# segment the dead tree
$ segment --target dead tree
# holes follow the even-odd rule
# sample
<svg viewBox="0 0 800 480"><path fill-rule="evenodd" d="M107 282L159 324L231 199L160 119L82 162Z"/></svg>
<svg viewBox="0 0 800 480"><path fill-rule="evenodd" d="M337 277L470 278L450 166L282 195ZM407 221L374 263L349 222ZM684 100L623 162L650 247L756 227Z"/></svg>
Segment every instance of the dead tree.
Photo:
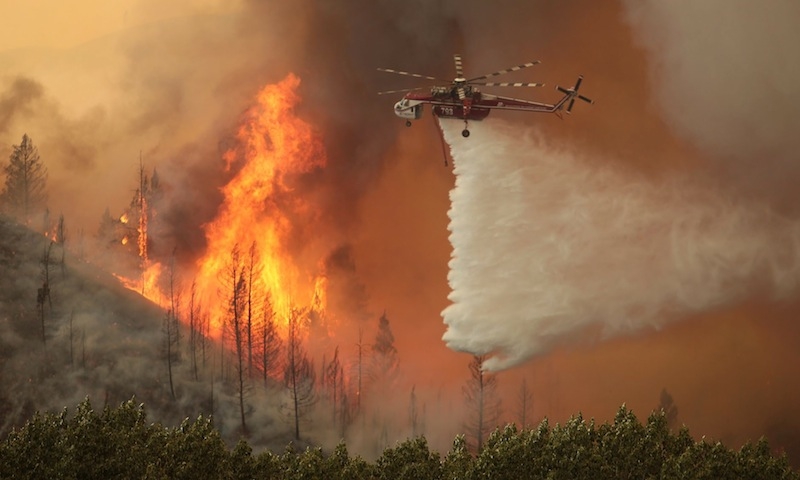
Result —
<svg viewBox="0 0 800 480"><path fill-rule="evenodd" d="M258 254L256 241L251 244L248 256L247 273L247 279L246 306L247 310L246 315L246 342L247 356L248 376L252 377L254 369L254 320L257 316L255 300L257 285L257 281L260 275L261 268L258 262Z"/></svg>
<svg viewBox="0 0 800 480"><path fill-rule="evenodd" d="M166 312L162 323L163 341L164 341L163 350L167 366L169 384L170 388L170 393L173 400L176 400L176 396L174 386L173 364L175 360L175 352L176 348L175 341L176 337L175 332L177 320L172 310L171 309Z"/></svg>
<svg viewBox="0 0 800 480"><path fill-rule="evenodd" d="M56 227L55 238L55 242L60 248L61 257L59 262L61 270L62 278L63 278L66 272L65 268L65 264L66 234L66 230L65 226L64 215L60 213L58 222Z"/></svg>
<svg viewBox="0 0 800 480"><path fill-rule="evenodd" d="M164 336L164 352L167 364L170 388L170 392L173 400L177 398L174 389L173 364L179 360L180 356L179 337L180 337L178 312L180 309L180 300L179 287L176 275L175 255L174 252L170 259L167 290L168 290L170 306L165 316L162 328Z"/></svg>
<svg viewBox="0 0 800 480"><path fill-rule="evenodd" d="M282 344L276 323L275 313L269 292L265 296L262 307L262 319L259 331L260 341L260 366L262 371L264 386L268 386L270 380L275 379L280 373L279 366L279 360Z"/></svg>
<svg viewBox="0 0 800 480"><path fill-rule="evenodd" d="M410 393L409 412L409 422L411 430L411 437L416 438L419 433L418 427L419 417L418 412L417 399L415 391L415 387L413 385Z"/></svg>
<svg viewBox="0 0 800 480"><path fill-rule="evenodd" d="M468 444L477 452L481 451L484 440L492 429L496 427L501 413L500 400L497 396L497 380L495 375L487 373L482 369L485 356L474 355L469 365L470 377L462 389L470 415L464 425L467 434Z"/></svg>
<svg viewBox="0 0 800 480"><path fill-rule="evenodd" d="M289 314L286 347L287 356L284 368L284 382L289 394L290 406L290 416L293 420L296 440L300 440L300 421L309 411L316 401L315 388L315 375L312 363L308 357L303 346L303 337L302 324L303 312L293 308Z"/></svg>
<svg viewBox="0 0 800 480"><path fill-rule="evenodd" d="M526 378L523 378L518 394L518 418L520 429L525 429L530 421L529 412L531 411L533 403L533 393L528 386Z"/></svg>
<svg viewBox="0 0 800 480"><path fill-rule="evenodd" d="M52 300L50 292L50 272L49 268L51 261L51 251L53 243L48 241L44 249L43 255L40 260L41 268L42 287L37 290L37 306L39 307L42 341L46 345L45 312L45 306L49 306L49 311L52 311Z"/></svg>
<svg viewBox="0 0 800 480"><path fill-rule="evenodd" d="M194 380L198 380L198 363L197 359L198 345L201 340L201 336L199 304L197 300L196 279L191 286L188 310L189 334L189 352L191 360L191 367Z"/></svg>
<svg viewBox="0 0 800 480"><path fill-rule="evenodd" d="M336 425L338 416L337 415L339 407L340 409L339 399L343 381L343 368L339 358L339 349L337 345L332 360L324 366L325 383L328 388L328 394L331 400L332 410L332 417L334 426Z"/></svg>
<svg viewBox="0 0 800 480"><path fill-rule="evenodd" d="M246 333L247 307L247 272L241 261L238 245L231 251L231 261L228 267L227 279L228 297L228 318L226 324L229 335L233 342L234 352L236 358L237 388L242 432L246 434L247 430L244 401L245 393L245 377Z"/></svg>
<svg viewBox="0 0 800 480"><path fill-rule="evenodd" d="M360 412L362 399L363 387L364 359L363 327L359 326L357 349L356 379L356 391L355 406L356 412Z"/></svg>
<svg viewBox="0 0 800 480"><path fill-rule="evenodd" d="M74 368L74 331L73 327L74 313L73 309L70 314L69 321L69 342L70 364L71 368Z"/></svg>

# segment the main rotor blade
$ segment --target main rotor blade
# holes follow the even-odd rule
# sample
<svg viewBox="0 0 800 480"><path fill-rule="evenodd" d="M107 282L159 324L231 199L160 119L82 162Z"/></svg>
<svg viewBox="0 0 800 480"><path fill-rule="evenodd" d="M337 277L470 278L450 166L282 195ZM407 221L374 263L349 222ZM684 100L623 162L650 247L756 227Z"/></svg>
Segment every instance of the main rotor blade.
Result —
<svg viewBox="0 0 800 480"><path fill-rule="evenodd" d="M454 55L454 60L456 72L456 78L463 78L463 66L461 57L458 53Z"/></svg>
<svg viewBox="0 0 800 480"><path fill-rule="evenodd" d="M468 80L468 82L472 82L475 80L482 80L490 77L502 75L512 72L521 70L525 68L529 68L542 62L538 60L531 62L512 67L499 71L485 75L473 78Z"/></svg>
<svg viewBox="0 0 800 480"><path fill-rule="evenodd" d="M429 87L417 87L415 88L400 89L396 90L384 91L378 92L378 95L394 94L399 93L403 93L424 89Z"/></svg>
<svg viewBox="0 0 800 480"><path fill-rule="evenodd" d="M573 89L574 89L575 92L577 92L583 80L583 75L579 76L575 85Z"/></svg>
<svg viewBox="0 0 800 480"><path fill-rule="evenodd" d="M377 70L382 72L391 73L418 78L429 79L427 80L443 81L434 77L413 73L408 72L389 69L378 68Z"/></svg>
<svg viewBox="0 0 800 480"><path fill-rule="evenodd" d="M540 87L546 85L543 83L535 83L513 82L469 82L469 84L474 85L490 86L511 87Z"/></svg>
<svg viewBox="0 0 800 480"><path fill-rule="evenodd" d="M595 103L594 102L593 100L589 99L589 98L582 95L577 95L578 98L582 100L591 104Z"/></svg>

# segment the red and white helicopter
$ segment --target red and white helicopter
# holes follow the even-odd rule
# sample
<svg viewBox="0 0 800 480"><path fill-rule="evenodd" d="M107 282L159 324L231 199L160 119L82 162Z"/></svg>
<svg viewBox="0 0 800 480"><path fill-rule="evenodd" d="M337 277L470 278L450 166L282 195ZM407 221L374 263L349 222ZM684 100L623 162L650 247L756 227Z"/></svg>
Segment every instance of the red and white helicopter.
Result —
<svg viewBox="0 0 800 480"><path fill-rule="evenodd" d="M563 110L570 114L576 98L592 104L592 100L578 93L583 77L579 76L574 86L568 89L556 85L556 89L565 95L556 103L550 104L493 95L481 92L478 86L507 87L542 87L544 83L498 82L486 82L487 79L524 69L540 63L538 60L469 79L464 78L461 55L454 54L456 77L450 85L412 88L379 92L379 95L408 92L394 107L394 112L398 117L406 119L406 125L411 127L411 120L421 119L424 104L430 104L434 115L441 118L464 119L465 127L461 134L465 137L469 137L468 120L479 121L485 119L493 109L510 110L558 114ZM378 68L379 71L435 81L443 81L434 77L390 69ZM430 87L430 93L416 92Z"/></svg>

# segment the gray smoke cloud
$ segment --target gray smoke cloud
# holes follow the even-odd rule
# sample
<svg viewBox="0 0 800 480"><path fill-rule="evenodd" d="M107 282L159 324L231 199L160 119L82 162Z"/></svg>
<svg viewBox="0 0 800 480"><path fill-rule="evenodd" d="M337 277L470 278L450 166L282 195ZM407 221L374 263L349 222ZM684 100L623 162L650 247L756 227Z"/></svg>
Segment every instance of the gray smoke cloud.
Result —
<svg viewBox="0 0 800 480"><path fill-rule="evenodd" d="M625 0L626 21L633 27L636 40L648 53L651 87L655 101L668 124L677 134L718 158L716 168L732 172L743 188L786 200L786 194L800 178L797 153L800 149L800 90L796 87L800 81L800 32L796 27L800 6L797 2L778 0L758 4L744 0L691 2L687 1L667 2Z"/></svg>
<svg viewBox="0 0 800 480"><path fill-rule="evenodd" d="M661 326L685 314L705 311L737 300L757 290L781 296L793 291L800 276L800 223L771 211L765 204L743 201L733 194L682 174L652 181L611 167L602 158L589 158L571 149L551 145L533 130L498 121L470 125L473 134L468 140L460 137L461 122L443 121L441 125L455 161L456 187L451 191L450 238L453 248L449 278L452 304L442 314L448 329L443 338L452 349L494 356L484 364L490 370L505 369L560 345Z"/></svg>

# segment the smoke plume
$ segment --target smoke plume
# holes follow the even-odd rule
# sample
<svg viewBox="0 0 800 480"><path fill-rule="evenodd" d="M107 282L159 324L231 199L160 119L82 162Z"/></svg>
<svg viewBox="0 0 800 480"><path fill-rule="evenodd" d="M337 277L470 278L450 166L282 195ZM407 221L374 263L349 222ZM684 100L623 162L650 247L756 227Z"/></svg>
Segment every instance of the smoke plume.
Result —
<svg viewBox="0 0 800 480"><path fill-rule="evenodd" d="M442 315L449 328L443 337L452 349L495 355L484 365L491 370L505 369L561 344L661 326L673 318L726 305L757 289L780 295L793 291L800 272L800 223L775 214L764 204L743 202L729 192L680 175L660 180L644 179L607 166L603 159L586 157L569 149L555 147L532 131L497 121L471 125L473 136L462 139L459 122L441 122L455 162L456 186L451 193L450 226L453 255L450 265L451 302Z"/></svg>
<svg viewBox="0 0 800 480"><path fill-rule="evenodd" d="M795 134L800 128L800 91L796 87L800 81L800 51L793 46L800 44L800 32L796 27L800 5L791 1L772 1L766 6L742 0L695 2L627 1L623 2L627 22L633 27L635 40L647 50L651 85L655 102L673 131L716 158L715 167L722 173L728 172L742 188L770 197L782 203L782 207L796 210L796 199L791 193L800 178L800 169L797 165L800 138Z"/></svg>

